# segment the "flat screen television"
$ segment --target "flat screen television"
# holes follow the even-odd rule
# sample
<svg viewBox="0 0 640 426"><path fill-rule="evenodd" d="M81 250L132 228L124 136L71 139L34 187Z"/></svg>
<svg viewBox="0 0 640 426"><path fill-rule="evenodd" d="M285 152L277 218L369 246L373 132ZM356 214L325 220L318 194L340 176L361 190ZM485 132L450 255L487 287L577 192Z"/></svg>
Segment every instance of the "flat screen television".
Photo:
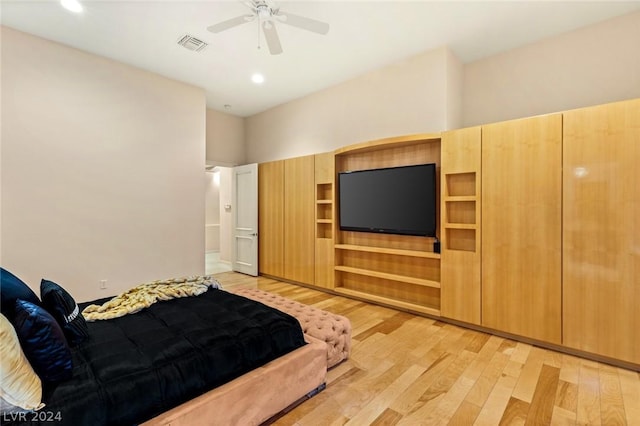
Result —
<svg viewBox="0 0 640 426"><path fill-rule="evenodd" d="M338 177L339 199L339 224L341 230L436 237L436 164L427 164L367 170L341 172Z"/></svg>

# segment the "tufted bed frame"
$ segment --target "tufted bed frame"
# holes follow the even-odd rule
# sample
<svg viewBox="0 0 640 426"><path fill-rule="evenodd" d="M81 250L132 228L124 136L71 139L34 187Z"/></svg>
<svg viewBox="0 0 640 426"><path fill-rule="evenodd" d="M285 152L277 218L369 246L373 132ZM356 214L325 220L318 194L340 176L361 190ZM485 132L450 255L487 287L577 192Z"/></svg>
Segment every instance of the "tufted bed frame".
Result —
<svg viewBox="0 0 640 426"><path fill-rule="evenodd" d="M297 318L301 325L307 345L281 357L232 381L145 422L140 426L190 426L196 424L213 424L222 426L247 425L258 425L312 396L324 388L327 370L349 357L351 338L351 324L346 317L334 314L287 299L283 297L256 289L240 289L234 293L240 296L252 299L285 312Z"/></svg>

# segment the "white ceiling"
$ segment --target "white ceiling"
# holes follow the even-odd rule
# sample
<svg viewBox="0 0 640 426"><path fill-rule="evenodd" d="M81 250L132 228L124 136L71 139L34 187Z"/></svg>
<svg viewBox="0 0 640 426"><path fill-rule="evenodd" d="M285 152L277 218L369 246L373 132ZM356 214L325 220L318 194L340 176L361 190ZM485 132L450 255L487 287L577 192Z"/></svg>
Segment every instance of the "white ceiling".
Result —
<svg viewBox="0 0 640 426"><path fill-rule="evenodd" d="M201 87L206 91L207 106L224 112L224 105L231 105L227 112L240 116L248 116L344 81L366 72L433 48L448 45L462 62L466 63L548 37L640 9L640 2L594 1L379 1L283 1L276 4L283 10L330 23L329 35L323 36L285 25L277 25L284 53L272 57L262 39L262 48L258 50L258 23L248 23L218 34L209 33L206 28L215 23L247 13L248 9L239 1L148 1L82 1L85 10L80 14L74 14L62 8L58 1L0 0L0 20L3 25L84 50ZM198 53L184 49L176 43L186 33L209 43L209 47ZM258 87L249 80L254 71L263 73L266 81Z"/></svg>

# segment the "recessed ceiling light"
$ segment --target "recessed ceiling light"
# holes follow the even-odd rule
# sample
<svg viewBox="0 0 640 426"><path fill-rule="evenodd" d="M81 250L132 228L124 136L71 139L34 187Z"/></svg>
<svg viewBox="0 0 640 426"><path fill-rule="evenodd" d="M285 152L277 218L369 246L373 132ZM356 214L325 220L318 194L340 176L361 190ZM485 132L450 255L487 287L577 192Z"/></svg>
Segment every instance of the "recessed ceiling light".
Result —
<svg viewBox="0 0 640 426"><path fill-rule="evenodd" d="M265 80L264 76L263 75L259 73L256 73L252 75L251 79L253 83L258 84L262 84Z"/></svg>
<svg viewBox="0 0 640 426"><path fill-rule="evenodd" d="M78 13L82 12L83 8L81 4L78 0L61 0L60 2L63 7L68 10L73 12Z"/></svg>

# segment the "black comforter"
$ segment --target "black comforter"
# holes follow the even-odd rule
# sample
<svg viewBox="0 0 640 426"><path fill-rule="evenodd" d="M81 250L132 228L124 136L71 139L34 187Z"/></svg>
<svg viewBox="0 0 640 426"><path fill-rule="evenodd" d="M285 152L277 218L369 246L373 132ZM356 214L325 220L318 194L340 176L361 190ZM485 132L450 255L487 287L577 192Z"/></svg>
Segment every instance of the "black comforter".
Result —
<svg viewBox="0 0 640 426"><path fill-rule="evenodd" d="M89 323L90 339L74 350L73 357L74 367L72 380L54 385L46 384L44 399L46 406L40 413L26 414L27 424L68 425L131 425L140 423L268 362L305 344L299 322L289 315L254 301L219 290L212 289L199 296L160 302L138 313L111 320Z"/></svg>

